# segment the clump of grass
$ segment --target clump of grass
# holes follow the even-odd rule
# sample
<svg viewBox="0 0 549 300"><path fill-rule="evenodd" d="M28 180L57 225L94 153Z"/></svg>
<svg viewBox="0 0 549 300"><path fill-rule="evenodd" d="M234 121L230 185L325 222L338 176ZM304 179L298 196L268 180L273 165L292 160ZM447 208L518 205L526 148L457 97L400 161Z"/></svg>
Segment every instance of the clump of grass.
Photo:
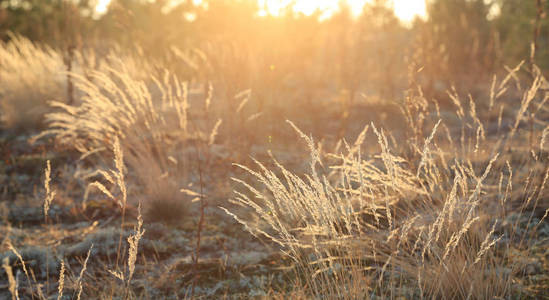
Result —
<svg viewBox="0 0 549 300"><path fill-rule="evenodd" d="M153 220L165 219L170 222L186 214L191 203L179 192L180 187L193 180L192 171L196 159L205 160L205 164L209 164L209 152L204 150L198 158L195 154L196 147L211 147L215 143L221 121L211 118L210 104L212 100L213 88L210 84L205 97L204 107L193 113L197 118L190 120L189 83L180 81L177 77L166 70L157 72L163 75L159 77L138 72L133 67L136 61L130 60L129 67L112 55L107 58L114 65L102 64L95 70L88 70L85 77L74 75L75 85L81 96L79 105L70 105L57 101L50 102L51 107L57 111L46 115L49 128L33 138L33 142L45 136L53 136L58 144L66 145L82 153L82 158L91 161L95 164L110 161L110 154L105 151L113 140L118 139L129 171L128 181L134 183L136 199L143 202L147 218ZM106 176L105 180L115 183ZM97 171L89 176L98 175Z"/></svg>
<svg viewBox="0 0 549 300"><path fill-rule="evenodd" d="M334 167L340 174L337 182L330 182L326 176L318 173L317 168L321 161L312 139L298 131L306 140L312 153L310 171L303 179L291 173L275 160L279 175L257 162L260 172L243 167L255 177L265 187L265 193L242 181L235 179L246 186L252 197L238 191L234 203L254 209L254 213L262 222L258 224L253 224L229 212L255 236L266 236L281 246L284 252L295 260L313 294L347 298L366 297L372 293L382 295L395 286L392 278L388 281L387 274L397 274L408 280L417 280L420 285L430 284L435 277L446 278L448 285L422 287L426 295L433 297L453 296L466 298L462 291L468 291L471 281L445 276L450 268L463 267L462 274L474 275L478 267L487 270L486 253L491 253L491 246L495 243L490 234L483 235L476 225L480 218L478 214L482 185L496 158L489 163L481 178L475 179L469 172L455 176L453 185L447 185L432 174L446 172L435 165L433 158L426 157L425 150L420 161L415 163L417 173L404 158L391 153L384 133L374 127L382 152L371 160L360 160L351 148L349 154L341 157L343 164ZM493 284L501 281L492 281L494 296L504 294L506 285L498 287ZM457 190L472 181L476 181L476 188ZM475 277L483 283L478 288L489 286L490 280ZM465 167L457 161L453 168L459 170ZM495 258L488 255L490 262ZM395 271L395 267L399 267L401 271Z"/></svg>
<svg viewBox="0 0 549 300"><path fill-rule="evenodd" d="M353 145L344 142L344 152L326 155L335 163L325 165L313 140L290 122L293 128L307 143L311 156L308 174L297 176L274 159L275 171L256 161L258 171L238 165L251 175L255 182L232 178L244 187L245 191L235 191L236 197L230 202L247 209L253 217L244 217L241 211L224 209L256 237L266 237L280 246L282 251L293 259L297 268L297 283L306 286L306 293L316 297L332 297L348 299L396 296L438 298L483 299L509 296L512 291L512 283L521 266L510 262L511 250L498 243L504 235L495 233L509 206L508 199L513 198L512 182L518 179L508 162L511 156L505 145L530 140L536 129L543 140L542 126L518 133L517 128L525 121L523 116L534 103L543 103L545 98L538 97L539 73L516 108L517 114L510 127L490 139L484 133L485 127L474 101L469 97L470 111L464 110L457 92L449 93L457 108L456 117L463 123L457 138L449 130L437 109L432 115L422 94L409 98L403 109L405 117L412 122L407 133L410 138L399 142L390 134L372 124L361 133ZM545 173L529 171L523 180L541 182L519 205L522 211L535 208L545 181L534 177ZM531 162L519 166L523 175L527 165L539 165L535 153L538 145L534 143L524 149L527 158L531 156ZM379 150L365 147L364 140L370 127ZM517 228L513 227L506 234L514 237ZM494 109L504 103L491 104ZM423 105L412 104L419 99ZM500 91L494 101L504 93ZM411 121L420 119L422 124ZM507 169L508 179L503 178Z"/></svg>
<svg viewBox="0 0 549 300"><path fill-rule="evenodd" d="M137 210L137 224L134 228L134 233L129 235L127 239L128 244L127 265L127 271L123 272L119 271L118 263L121 257L121 244L123 232L123 227L125 220L125 215L127 204L127 191L124 173L124 154L118 137L115 137L113 148L115 169L108 172L104 171L98 172L111 183L117 186L121 194L122 199L119 203L122 211L122 217L117 254L115 270L107 270L111 274L124 282L124 299L130 298L130 283L135 271L139 241L141 240L145 232L143 228L143 220L141 212L141 202L139 202ZM96 181L90 185L97 187L107 196L114 200L116 199L107 188L99 182ZM79 295L81 291L81 287L79 287Z"/></svg>
<svg viewBox="0 0 549 300"><path fill-rule="evenodd" d="M129 70L103 67L109 71L90 71L85 78L76 76L76 88L82 93L81 104L75 107L55 100L49 104L59 112L47 114L46 119L51 127L33 139L35 140L44 136L53 135L58 143L70 146L82 153L83 158L106 162L111 156L103 151L118 137L128 167L132 172L131 180L135 179L142 189L144 203L148 206L154 199L162 199L167 195L178 196L179 185L186 177L185 154L182 148L187 140L201 137L192 137L188 128L187 111L189 105L187 98L187 84L166 72L162 81L150 75L147 82L133 78Z"/></svg>
<svg viewBox="0 0 549 300"><path fill-rule="evenodd" d="M65 83L63 75L64 68L62 56L56 51L48 46L36 44L21 36L11 34L8 42L0 42L0 98L0 123L6 127L16 130L38 130L44 125L44 114L49 111L47 101L56 100L62 102L66 97L64 87Z"/></svg>

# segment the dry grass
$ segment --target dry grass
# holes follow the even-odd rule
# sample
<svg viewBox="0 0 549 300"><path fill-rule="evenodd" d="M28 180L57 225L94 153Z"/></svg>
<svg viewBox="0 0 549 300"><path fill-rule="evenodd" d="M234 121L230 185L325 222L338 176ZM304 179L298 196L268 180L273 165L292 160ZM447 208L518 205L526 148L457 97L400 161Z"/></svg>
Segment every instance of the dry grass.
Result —
<svg viewBox="0 0 549 300"><path fill-rule="evenodd" d="M23 37L12 35L9 42L0 44L0 95L3 99L0 103L0 123L6 127L18 130L28 130L40 128L44 125L43 115L48 111L47 101L55 100L63 102L66 96L64 87L65 83L63 60L61 54L49 47L35 44Z"/></svg>
<svg viewBox="0 0 549 300"><path fill-rule="evenodd" d="M90 297L135 299L165 296L220 296L224 281L216 282L212 293L199 289L204 277L223 278L231 257L226 249L226 237L240 236L227 228L215 229L223 232L223 237L214 239L206 234L221 218L210 203L223 202L222 209L254 236L279 250L282 256L291 259L292 274L285 287L267 285L262 295L268 297L367 299L374 298L495 299L519 296L517 284L525 273L525 264L516 257L517 248L528 258L528 248L549 213L546 186L549 175L546 140L549 128L545 80L540 70L532 67L533 80L519 79L522 64L508 71L500 82L495 75L487 92L480 100L451 89L445 102L427 99L420 88L411 89L399 104L402 117L407 127L397 132L370 121L352 143L343 138L335 145L316 141L292 122L288 122L311 153L304 175L285 166L292 160L283 161L269 150L270 162L252 159L255 169L238 163L233 174L234 196L230 203L214 198L221 177L213 173L229 174L228 167L214 153L242 151L234 141L258 135L262 128L252 128L249 136L242 129L249 125L242 112L256 100L251 91L223 90L222 97L231 99L228 110L218 104L213 82L181 81L176 74L129 57L110 56L81 74L71 74L79 97L71 106L62 101L62 79L44 74L60 72L59 55L55 50L39 47L17 36L9 43L0 46L0 76L11 84L1 84L2 106L22 113L3 113L5 125L22 128L40 121L45 110L48 128L31 141L53 136L56 145L78 153L78 171L73 175L90 183L72 209L78 213L106 198L115 215L95 222L81 232L62 240L80 240L79 246L59 251L57 259L46 256L46 260L62 261L54 288L44 287L38 281L50 283L49 273L37 280L29 263L11 243L10 226L1 245L16 255L16 259L3 259L10 295L18 300L20 290L33 297L56 292L58 300L72 288L73 298ZM62 188L51 183L51 163L47 159L44 182L45 195L40 216L46 219L48 234L60 230L50 214L58 208L53 196ZM180 221L191 214L193 202L200 202L199 217L162 228L147 238L144 227L158 220ZM177 249L160 250L149 242L163 235L176 235L183 225L192 237L177 236ZM115 258L88 239L93 233L118 241ZM127 231L131 209L136 204L134 229ZM69 254L80 258L81 272L75 272ZM528 217L525 225L508 218L511 214ZM214 248L223 259L200 253ZM40 113L26 110L27 104L41 106ZM241 119L221 122L217 114ZM22 269L29 287L19 283ZM238 266L236 273L243 277L247 267ZM165 294L150 293L151 285ZM352 103L345 103L345 110L352 110ZM141 202L146 210L144 226ZM232 243L243 248L241 240Z"/></svg>
<svg viewBox="0 0 549 300"><path fill-rule="evenodd" d="M80 152L83 159L99 162L110 160L110 155L104 151L111 141L119 138L121 150L125 153L125 161L132 174L130 180L136 181L141 187L138 198L143 202L147 210L159 202L169 204L173 202L179 203L185 200L179 189L189 181L188 162L194 154L194 144L202 142L213 145L221 121L211 125L189 123L189 82L180 82L176 76L164 71L161 79L148 75L134 76L135 70L126 69L122 62L119 69L101 67L107 71L89 71L86 77L76 77L76 89L82 93L81 104L73 106L55 101L50 105L59 111L47 114L46 119L50 128L32 139L37 140L45 136L54 136L57 143L68 146ZM183 204L171 208L182 208L175 214L184 215L187 205ZM207 126L214 129L209 134ZM106 180L115 183L107 175ZM139 80L135 77L147 77ZM87 176L93 176L98 173L92 173Z"/></svg>
<svg viewBox="0 0 549 300"><path fill-rule="evenodd" d="M373 139L377 139L379 151L375 152L363 145L368 126L351 146L345 143L345 151L326 155L336 162L325 166L313 140L290 123L307 144L311 154L309 172L302 177L295 175L274 159L275 169L269 169L256 160L259 171L240 166L255 178L255 182L233 179L247 190L237 193L232 203L250 209L242 216L224 209L256 237L266 237L279 245L283 253L293 258L304 283L306 293L319 297L359 299L376 295L391 298L399 296L444 299L481 299L506 298L513 293L511 285L521 266L510 262L511 253L505 243L500 243L502 236L499 222L507 210L504 200L513 198L512 183L520 179L511 172L525 172L524 164L513 170L508 165L508 179L504 174L506 160L512 159L511 149L504 146L523 142L531 135L540 136L540 126L517 136L517 129L524 120L524 114L535 102L544 104L546 97L539 91L541 76L539 72L530 88L526 90L509 127L487 139L483 122L475 109L475 103L471 97L467 116L456 91L450 95L457 107L456 116L464 125L456 138L448 130L445 136L440 130L446 121L414 104L408 104L403 110L410 121L409 138L399 142L372 123ZM537 148L534 143L525 154L534 153L531 164L541 167L536 154ZM515 202L522 210L531 209L532 199ZM545 188L545 179L533 192L538 198ZM545 125L545 112L530 116ZM410 102L428 104L420 94ZM425 126L414 121L435 124L423 135ZM504 92L506 82L512 73L502 83L498 97ZM494 199L502 199L500 209L494 204ZM516 228L511 227L506 234L513 236ZM503 194L501 187L505 180L508 187ZM411 285L417 287L413 291L402 289ZM531 172L526 180L533 180ZM499 189L493 189L499 180ZM541 208L548 209L545 202Z"/></svg>

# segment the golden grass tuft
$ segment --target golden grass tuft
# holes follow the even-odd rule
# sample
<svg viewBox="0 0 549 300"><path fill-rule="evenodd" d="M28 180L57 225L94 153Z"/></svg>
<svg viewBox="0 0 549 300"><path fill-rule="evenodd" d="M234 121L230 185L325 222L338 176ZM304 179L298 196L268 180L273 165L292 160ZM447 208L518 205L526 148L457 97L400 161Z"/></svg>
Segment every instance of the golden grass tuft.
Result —
<svg viewBox="0 0 549 300"><path fill-rule="evenodd" d="M44 124L44 114L49 111L47 101L56 100L62 102L65 97L65 83L63 73L64 68L62 56L56 51L48 46L35 44L26 38L11 34L9 42L0 42L0 98L0 125L17 130L34 130L42 128Z"/></svg>
<svg viewBox="0 0 549 300"><path fill-rule="evenodd" d="M57 101L50 102L51 107L58 111L47 114L46 118L49 128L33 138L32 142L47 136L53 136L58 144L69 146L82 154L81 158L94 163L105 163L110 160L110 154L105 151L115 140L115 154L124 152L124 160L132 175L129 180L136 182L139 187L137 200L142 201L147 211L158 202L179 203L176 207L186 208L190 205L179 191L180 187L189 182L191 163L194 159L194 148L198 142L211 146L215 143L221 123L220 118L213 126L200 121L189 121L189 83L180 81L177 77L166 70L159 72L163 75L158 78L151 74L134 74L135 70L127 69L122 62L119 69L102 65L101 70L89 71L85 77L74 75L77 90L81 93L80 104L70 105ZM119 186L121 195L120 206L124 207L128 192L120 182L126 170L121 170L122 162L116 160L117 173L105 176L105 172L98 171L87 176L101 175L111 184ZM91 184L99 189L111 199L116 199L104 183L95 182ZM206 109L211 101L213 88L210 83L206 97ZM181 209L177 212L182 215L186 214L186 209ZM209 114L207 109L202 113ZM89 197L89 190L85 198Z"/></svg>
<svg viewBox="0 0 549 300"><path fill-rule="evenodd" d="M462 130L454 138L448 129L445 136L438 132L439 127L448 128L439 113L432 115L408 103L402 112L413 121L415 114L421 114L424 121L432 126L430 131L412 122L408 133L412 138L398 142L382 129L370 124L379 148L377 152L363 145L368 126L351 146L344 142L346 152L325 155L336 163L324 165L312 139L290 122L291 126L306 143L311 154L309 172L301 177L290 172L274 158L274 170L255 160L257 171L245 166L237 165L250 174L255 181L232 178L245 189L237 190L231 202L248 211L223 209L256 237L270 239L281 247L281 251L295 261L298 281L302 280L307 294L317 297L353 299L377 296L393 298L398 296L394 292L411 285L418 288L414 293L399 296L444 299L490 299L509 296L519 265L508 263L512 252L499 242L504 235L495 233L501 214L493 214L493 199L499 199L504 214L507 200L512 194L512 182L516 180L508 161L510 157L509 145L528 138L533 132L517 135L523 116L534 101L546 101L538 94L540 78L538 74L518 105L512 125L499 135L488 138L482 118L490 113L478 114L474 100L469 96L470 109L467 116L455 89L448 94L456 106L455 117L463 121ZM504 104L496 102L505 88L503 83L497 93L492 91L494 109ZM521 203L521 211L533 205L533 194ZM503 193L505 168L508 174L507 187ZM537 155L526 153L536 163ZM538 129L543 144L545 134ZM362 149L370 149L369 153L363 154ZM532 180L530 172L526 181Z"/></svg>

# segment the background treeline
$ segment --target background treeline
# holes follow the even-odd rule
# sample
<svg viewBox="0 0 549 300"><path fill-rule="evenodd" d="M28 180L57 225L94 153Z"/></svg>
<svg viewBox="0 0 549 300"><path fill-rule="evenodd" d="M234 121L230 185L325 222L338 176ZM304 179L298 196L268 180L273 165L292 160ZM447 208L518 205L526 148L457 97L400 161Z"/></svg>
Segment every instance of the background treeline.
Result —
<svg viewBox="0 0 549 300"><path fill-rule="evenodd" d="M71 61L73 50L93 50L95 57L100 57L115 46L126 51L134 52L169 68L183 79L196 79L213 81L228 97L248 88L252 89L260 103L268 103L273 93L299 88L299 98L306 102L316 99L327 90L334 91L346 102L353 103L359 95L373 95L388 99L398 97L411 85L410 74L422 70L413 76L429 95L444 93L456 82L470 90L476 88L475 83L484 82L505 65L511 66L530 57L531 45L536 44L535 60L542 70L549 68L548 22L545 16L549 3L544 0L428 0L428 17L424 20L418 19L405 27L392 12L389 1L377 0L366 5L361 15L356 19L342 0L340 11L327 20L319 21L320 12L311 16L294 13L289 7L283 17L257 17L258 5L255 0L205 0L198 4L194 1L142 0L113 0L106 14L99 16L95 10L96 0L0 0L0 38L4 41L10 40L10 32L20 34L34 41L46 43L65 53L65 61Z"/></svg>

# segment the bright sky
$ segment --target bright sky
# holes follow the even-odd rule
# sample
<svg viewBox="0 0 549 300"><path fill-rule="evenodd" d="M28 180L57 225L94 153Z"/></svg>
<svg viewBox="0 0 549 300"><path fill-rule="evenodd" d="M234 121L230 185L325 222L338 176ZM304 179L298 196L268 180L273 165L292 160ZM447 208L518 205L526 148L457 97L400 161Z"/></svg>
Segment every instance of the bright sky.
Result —
<svg viewBox="0 0 549 300"><path fill-rule="evenodd" d="M260 15L279 15L282 9L292 3L295 3L294 7L294 11L303 13L307 15L311 14L318 9L322 11L323 13L322 17L328 17L338 9L339 0L258 0L260 7L265 7L260 11ZM413 20L415 16L424 17L426 13L425 0L394 0L390 1L394 8L396 16L404 22L408 22ZM345 0L356 16L360 14L364 5L373 0Z"/></svg>
<svg viewBox="0 0 549 300"><path fill-rule="evenodd" d="M283 8L294 2L294 11L303 13L307 15L312 14L315 10L320 9L323 13L322 17L328 17L338 9L338 0L258 0L259 5L264 8L258 13L261 15L271 15L275 16L279 15ZM424 17L426 13L425 0L392 0L392 1L396 16L405 22L411 22L415 16ZM370 0L346 0L352 10L357 16L361 11L365 3L372 1ZM99 0L95 11L100 14L105 13L111 0ZM193 0L193 2L198 3L203 2L200 0Z"/></svg>
<svg viewBox="0 0 549 300"><path fill-rule="evenodd" d="M426 15L426 6L425 4L426 0L394 0L393 3L396 16L403 21L408 22L413 20L417 16L424 18Z"/></svg>
<svg viewBox="0 0 549 300"><path fill-rule="evenodd" d="M95 9L97 13L102 14L106 12L108 8L109 3L110 5L111 0L99 0L97 5L96 5Z"/></svg>

